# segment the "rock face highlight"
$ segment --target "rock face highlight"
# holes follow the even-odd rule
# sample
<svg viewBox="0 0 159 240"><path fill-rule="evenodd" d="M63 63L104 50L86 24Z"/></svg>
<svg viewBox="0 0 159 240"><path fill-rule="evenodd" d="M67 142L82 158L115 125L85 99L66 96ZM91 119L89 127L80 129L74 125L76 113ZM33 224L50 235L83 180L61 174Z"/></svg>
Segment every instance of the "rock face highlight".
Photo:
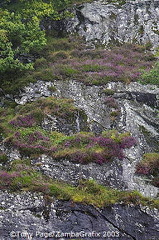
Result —
<svg viewBox="0 0 159 240"><path fill-rule="evenodd" d="M151 43L154 48L158 46L159 38L159 27L158 23L159 19L159 1L128 1L124 4L120 4L120 2L115 4L104 1L96 1L92 3L86 3L75 9L75 17L67 23L67 30L70 32L76 32L82 36L84 36L87 41L91 41L100 42L104 44L114 44L126 42L136 43L143 44Z"/></svg>

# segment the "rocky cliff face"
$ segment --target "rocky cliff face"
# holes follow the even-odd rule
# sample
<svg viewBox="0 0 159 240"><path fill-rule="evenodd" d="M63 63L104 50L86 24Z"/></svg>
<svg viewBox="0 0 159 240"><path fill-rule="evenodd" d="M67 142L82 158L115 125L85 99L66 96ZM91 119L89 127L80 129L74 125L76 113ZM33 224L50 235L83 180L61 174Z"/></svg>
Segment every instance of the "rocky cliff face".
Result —
<svg viewBox="0 0 159 240"><path fill-rule="evenodd" d="M108 239L112 240L117 239L125 240L140 239L142 240L147 239L158 239L158 229L157 212L150 209L131 206L126 206L118 204L113 207L106 207L100 211L90 206L78 204L73 204L70 202L65 202L57 201L50 203L40 195L27 193L17 194L13 194L1 193L1 228L2 226L1 235L1 239L40 239L38 240L47 239L61 239L59 240L68 239L95 239L99 240L104 239Z"/></svg>
<svg viewBox="0 0 159 240"><path fill-rule="evenodd" d="M54 83L38 81L36 84L31 84L22 91L15 99L16 103L21 104L34 101L40 97L45 97L52 96L70 98L74 99L76 107L84 111L87 116L87 126L89 130L93 131L97 134L104 130L116 128L119 132L128 131L137 139L137 146L127 149L123 161L117 159L110 163L102 166L94 163L90 163L86 165L77 164L64 160L57 161L47 155L43 155L37 159L31 161L39 171L52 178L65 181L72 184L77 184L79 179L95 179L98 183L124 190L139 190L143 195L151 197L157 197L158 192L158 188L151 185L151 182L135 175L135 165L142 159L143 153L153 151L158 151L159 124L158 117L158 102L159 90L156 86L150 85L144 86L137 83L132 83L128 85L113 82L101 87L93 86L85 86L84 84L73 81L55 81ZM52 230L63 232L74 232L78 233L82 231L89 233L93 231L98 235L95 239L105 239L105 234L110 234L109 239L113 240L115 238L123 240L132 239L158 239L157 214L157 210L150 210L149 208L140 206L127 206L119 204L99 210L89 206L84 206L80 204L73 204L70 202L56 202L54 204L45 200L42 196L23 193L18 195L14 194L2 193L1 198L1 221L3 239L10 239L8 234L12 234L17 237L18 232L22 232L22 234L32 234L29 239L43 239L43 234L53 234ZM113 120L110 114L111 110L105 103L106 94L102 89L111 89L113 93L112 96L115 100L118 107L120 114ZM0 148L7 153L11 160L21 158L18 151L13 149L7 149L3 146ZM50 131L50 124L57 129L61 129L61 126L57 125L56 119L45 119L45 126ZM76 132L82 130L78 115L73 125ZM56 86L56 91L52 94L48 87L53 85ZM13 217L12 225L7 225L8 219L12 220ZM87 236L83 239L93 239L93 236ZM67 129L69 133L69 127L67 124ZM62 237L58 239L67 239Z"/></svg>
<svg viewBox="0 0 159 240"><path fill-rule="evenodd" d="M36 155L32 157L31 163L37 171L51 178L64 181L75 186L80 179L94 179L100 184L122 190L137 190L146 197L158 198L158 188L152 185L153 178L147 178L135 174L136 166L142 158L144 153L159 151L158 141L159 137L159 88L154 85L144 85L134 82L127 84L119 82L110 82L102 86L89 86L71 79L66 81L55 80L51 82L49 81L39 81L26 87L17 94L13 96L9 95L2 97L1 106L5 105L4 97L20 105L35 101L40 98L46 98L50 96L73 99L77 109L71 120L59 118L48 113L42 124L42 128L47 131L58 131L69 135L83 131L90 131L98 135L103 131L115 129L121 133L128 132L136 139L136 145L124 151L125 156L123 160L117 158L112 161L102 165L95 163L82 164L78 163L73 163L63 158L58 161L46 153L36 157ZM0 202L0 239L4 240L17 239L83 239L90 240L96 239L100 240L107 239L112 240L116 239L121 240L158 240L159 232L158 228L159 222L158 213L157 209L133 203L133 196L129 204L122 202L100 208L89 205L67 201L62 201L47 197L40 194L23 191L14 193L10 193L6 191L1 191ZM97 1L92 3L87 3L75 9L76 16L67 23L67 31L74 31L85 37L87 41L99 41L103 43L131 42L146 43L151 42L154 47L158 46L159 37L158 33L159 29L158 21L159 15L159 1L128 2L124 5L114 4L108 4L104 1ZM1 140L0 150L8 156L10 162L23 158L19 150L12 146L8 147ZM50 91L53 86L54 92Z"/></svg>
<svg viewBox="0 0 159 240"><path fill-rule="evenodd" d="M159 39L159 24L158 26L159 18L159 1L128 1L124 4L121 4L120 1L115 4L109 3L108 5L107 1L96 1L92 3L86 3L76 8L75 12L75 16L72 20L68 22L67 26L67 30L70 32L74 31L85 37L87 41L92 41L101 42L104 44L111 44L116 43L131 42L143 44L150 43L155 47L159 46L158 45Z"/></svg>
<svg viewBox="0 0 159 240"><path fill-rule="evenodd" d="M96 133L109 129L117 129L121 132L129 131L137 140L137 146L126 150L126 158L122 162L117 160L109 165L104 166L100 166L92 164L85 166L79 164L75 165L65 161L61 161L60 164L45 156L37 160L43 162L41 168L49 175L53 177L60 178L68 182L75 182L81 178L93 178L102 183L108 184L113 187L116 187L121 189L138 190L146 196L157 196L158 190L150 184L145 182L142 178L134 176L135 168L136 164L141 160L143 155L145 152L158 151L159 126L158 115L158 104L159 90L156 86L150 85L144 86L138 83L132 83L128 85L113 82L101 87L93 86L86 86L83 84L73 81L55 81L53 86L56 86L57 91L53 93L49 92L47 86L51 86L52 82L44 83L39 81L35 84L31 84L30 86L25 88L25 90L16 100L17 103L24 104L29 101L34 101L37 97L53 95L57 97L69 98L74 99L76 107L84 110L88 118L88 125L90 130ZM106 94L101 91L106 88L106 89L111 89L114 93L112 96L116 101L120 110L120 114L116 118L112 118L110 108L105 103ZM36 96L37 91L40 93Z"/></svg>

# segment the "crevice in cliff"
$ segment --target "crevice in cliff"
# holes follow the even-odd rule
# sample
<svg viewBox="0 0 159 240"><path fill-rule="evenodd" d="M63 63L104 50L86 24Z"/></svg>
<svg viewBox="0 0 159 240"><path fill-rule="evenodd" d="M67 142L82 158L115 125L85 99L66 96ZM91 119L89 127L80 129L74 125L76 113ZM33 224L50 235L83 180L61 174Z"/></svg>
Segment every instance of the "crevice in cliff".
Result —
<svg viewBox="0 0 159 240"><path fill-rule="evenodd" d="M95 209L100 216L105 220L103 221L106 221L110 224L115 228L118 230L119 230L119 232L124 234L130 237L131 239L136 240L137 240L136 238L123 229L119 227L110 220L103 214L101 213L99 209L95 208ZM73 212L75 215L75 212L79 212L83 214L87 214L87 215L92 217L96 219L98 218L98 216L89 211L81 210L74 209L70 211ZM93 229L93 224L91 220L90 219L92 226L92 231Z"/></svg>
<svg viewBox="0 0 159 240"><path fill-rule="evenodd" d="M114 226L112 227L114 227L120 231L120 232L125 234L130 237L134 240L138 240L136 238L123 229L119 227L113 222L106 217L105 215L100 212L100 210L96 209L97 212L108 222L112 225Z"/></svg>
<svg viewBox="0 0 159 240"><path fill-rule="evenodd" d="M85 23L87 23L88 25L88 23L92 25L96 23L97 22L91 21L90 20L90 19L85 17L80 10L81 9L76 9L76 15L79 21L78 25L76 27L76 31L79 31L80 27L80 25L83 25L85 31L88 29L85 27Z"/></svg>

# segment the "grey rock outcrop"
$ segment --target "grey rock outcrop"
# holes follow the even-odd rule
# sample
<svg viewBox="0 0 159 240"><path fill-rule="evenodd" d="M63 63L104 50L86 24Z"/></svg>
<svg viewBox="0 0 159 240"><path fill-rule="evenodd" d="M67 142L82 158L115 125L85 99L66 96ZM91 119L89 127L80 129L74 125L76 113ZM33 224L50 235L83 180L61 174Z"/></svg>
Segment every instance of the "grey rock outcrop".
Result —
<svg viewBox="0 0 159 240"><path fill-rule="evenodd" d="M142 240L149 239L158 240L158 225L159 221L158 216L158 211L143 207L131 205L126 206L122 204L118 204L100 209L85 205L79 204L74 204L68 201L64 202L45 199L40 195L28 193L12 194L1 192L0 199L0 228L1 226L0 235L0 240L21 239L27 239L31 240L36 239L40 240L49 238L53 240L58 239L62 240L65 239L71 239L78 238L88 240L95 239L99 240L108 239L112 240L116 239L125 240Z"/></svg>
<svg viewBox="0 0 159 240"><path fill-rule="evenodd" d="M100 42L104 44L108 44L128 42L133 42L142 44L151 43L154 48L158 46L159 42L159 1L132 1L130 0L123 4L117 2L113 4L106 1L97 1L90 3L86 3L82 5L77 7L74 12L76 16L67 22L67 32L77 32L82 36L84 36L87 41L93 41Z"/></svg>
<svg viewBox="0 0 159 240"><path fill-rule="evenodd" d="M156 86L150 85L145 86L138 83L132 83L128 85L118 82L112 82L102 87L94 86L86 86L81 83L73 81L55 81L54 85L58 91L49 94L58 97L71 98L75 101L75 105L79 108L84 110L87 116L88 125L91 131L100 132L103 130L113 129L117 129L121 132L129 131L137 141L137 146L125 150L125 159L122 161L115 160L114 162L102 167L96 164L89 164L86 166L78 164L72 164L65 160L61 160L57 164L55 160L44 156L34 161L34 163L41 162L40 170L44 172L45 174L74 184L81 178L95 178L99 183L120 189L137 190L146 196L152 197L157 196L158 189L150 184L151 182L135 175L135 165L141 160L144 153L154 151L158 151L159 125L158 112L158 100L159 90ZM20 104L35 100L35 93L38 89L39 97L50 93L46 93L43 85L54 84L39 81L36 84L32 84L24 89L24 91L15 101ZM106 95L102 90L106 88L114 90L113 98L117 101L120 110L120 114L115 120L112 125L109 109L104 102L105 102Z"/></svg>

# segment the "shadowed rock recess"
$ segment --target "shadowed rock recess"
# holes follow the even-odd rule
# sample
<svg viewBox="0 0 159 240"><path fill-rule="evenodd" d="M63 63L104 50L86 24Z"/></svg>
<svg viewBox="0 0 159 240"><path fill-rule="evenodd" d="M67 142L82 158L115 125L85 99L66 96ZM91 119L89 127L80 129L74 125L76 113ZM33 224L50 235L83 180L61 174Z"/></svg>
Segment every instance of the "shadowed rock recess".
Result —
<svg viewBox="0 0 159 240"><path fill-rule="evenodd" d="M50 65L55 63L51 77L42 81L36 71L37 76L36 81L31 82L17 93L7 94L1 88L0 115L0 240L23 239L40 240L44 239L101 240L159 240L159 190L158 170L159 161L159 85L148 84L144 85L137 81L137 77L130 81L126 72L124 81L117 79L102 82L91 83L94 71L98 78L101 70L106 74L111 70L109 68L120 70L110 64L106 66L105 59L100 62L98 57L99 66L95 65L95 58L87 59L84 48L80 51L86 61L84 69L81 62L74 64L71 50L68 58L61 57L65 66L67 59L70 64L64 80L64 69L56 64L57 58ZM64 22L65 30L72 33L76 32L88 41L86 52L93 50L90 41L108 44L129 42L147 44L151 43L154 48L158 46L159 40L159 1L103 1L80 4L74 7L74 17ZM86 78L91 74L90 82L80 79L76 75L82 68ZM49 19L47 28L56 28L59 22L54 22L51 27ZM144 69L151 70L151 59L149 63L145 62ZM115 57L123 58L118 53L114 53ZM70 65L75 67L73 76ZM150 54L145 56L150 59Z"/></svg>

